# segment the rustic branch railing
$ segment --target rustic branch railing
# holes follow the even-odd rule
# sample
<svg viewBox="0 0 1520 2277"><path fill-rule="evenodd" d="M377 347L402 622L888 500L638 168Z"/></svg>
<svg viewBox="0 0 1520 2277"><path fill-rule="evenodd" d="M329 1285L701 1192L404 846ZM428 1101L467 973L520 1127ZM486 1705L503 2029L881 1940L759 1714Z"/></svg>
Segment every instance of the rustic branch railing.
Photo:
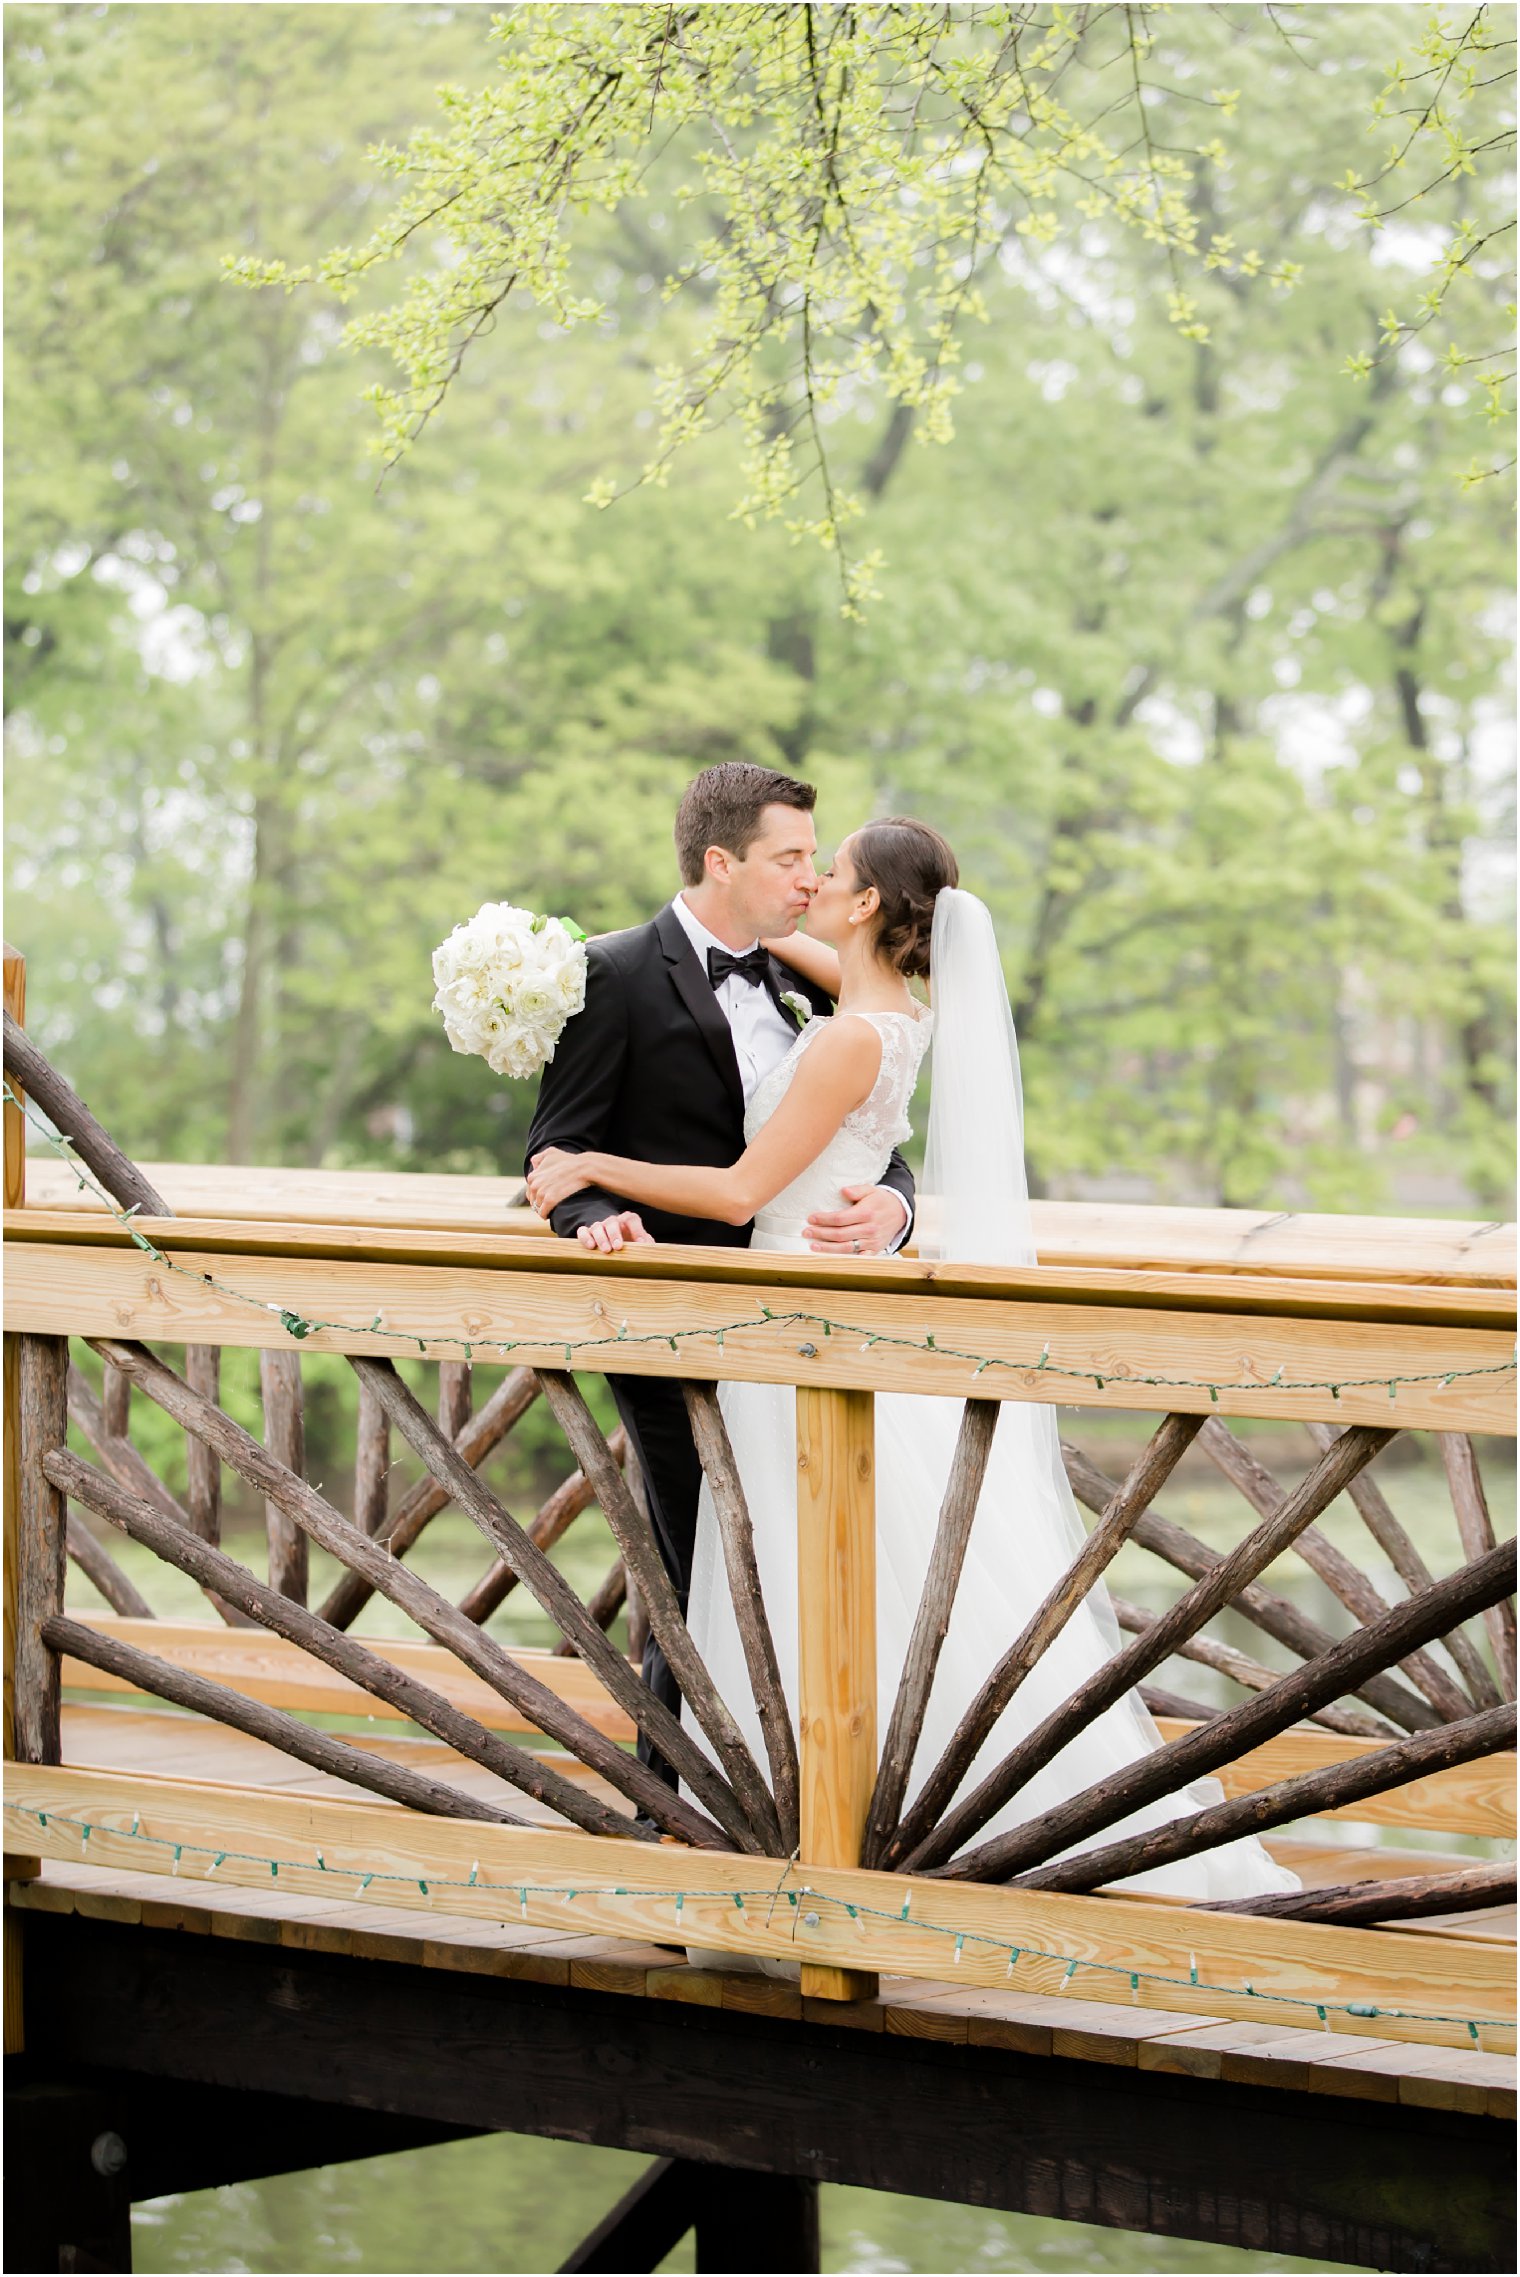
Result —
<svg viewBox="0 0 1520 2277"><path fill-rule="evenodd" d="M775 1957L781 1903L806 1993L854 1998L888 1965L926 1973L925 1933L890 1930L932 1906L995 1928L953 1934L1038 1961L1089 1891L1268 1828L1408 1789L1445 1793L1514 1741L1514 1543L1496 1544L1471 1432L1505 1428L1507 1296L1494 1286L1251 1281L1234 1312L1222 1277L1085 1269L1013 1273L666 1250L610 1261L520 1238L332 1227L291 1237L221 1221L177 1220L10 1021L7 1063L133 1220L12 1207L7 1326L19 1397L13 1755L29 1772L19 1794L75 1793L63 1756L62 1674L169 1702L428 1819L477 1820L498 1883L539 1888L545 1859L570 1858L599 1906L648 1864L705 1851L735 1883L730 1914L694 1859L687 1935ZM1067 1400L1085 1365L1084 1404L1148 1410L1158 1421L1122 1483L1068 1446L1068 1477L1097 1520L1071 1565L1003 1651L933 1763L917 1758L1003 1400ZM604 1438L571 1368L677 1376L712 1499L761 1740L753 1751L698 1651L663 1563L623 1433ZM875 1665L873 1395L958 1395L963 1419L903 1668L881 1703ZM715 1376L798 1387L799 1691L789 1701ZM1000 1758L987 1753L1000 1717L1122 1553L1140 1546L1188 1583L1162 1611L1114 1599L1127 1642ZM1280 1958L1276 1998L1343 1948L1294 1941L1297 1921L1337 1926L1503 1902L1505 1872L1477 1867L1252 1903ZM510 1792L511 1804L313 1726L278 1661L251 1678L236 1653L251 1629L419 1729ZM1187 1728L1124 1771L977 1845L976 1837L1080 1731L1134 1688ZM1367 1471L1400 1430L1437 1429L1465 1564L1436 1579ZM351 1513L306 1479L303 1356L341 1354L357 1390ZM541 1398L574 1465L522 1524L482 1469ZM141 1563L118 1564L89 1523L99 1521L201 1589L222 1624L194 1666L173 1623L157 1652ZM1156 1500L1194 1445L1239 1493L1255 1521L1218 1553L1160 1514ZM1187 1907L1167 1946L1163 1909L1126 1900L1082 1953L1188 1949L1243 1951L1219 1908ZM1458 1977L1407 1934L1377 1947L1408 2032L1448 2036ZM406 1561L442 1510L461 1512L486 1543L490 1562L455 1605ZM1259 1750L1278 1751L1268 1780L1136 1836L1099 1840L1131 1813ZM1222 1413L1307 1422L1316 1444L1307 1476L1284 1489ZM185 1433L185 1500L169 1492L128 1436L134 1391ZM613 1534L615 1562L584 1600L549 1554L593 1507ZM679 1720L651 1693L611 1631L624 1606L657 1637L687 1705ZM257 1576L223 1545L222 1468L265 1512L268 1572ZM1392 1600L1318 1524L1347 1495L1408 1596ZM1337 1637L1263 1580L1291 1549L1354 1624ZM263 1441L221 1405L221 1351L259 1351ZM516 1650L484 1627L521 1586L559 1632L552 1652ZM432 1639L427 1670L352 1624L378 1594ZM1154 1681L1177 1658L1239 1686L1238 1706L1190 1703ZM1288 1650L1286 1671L1209 1629L1226 1614ZM436 1419L396 1369L405 1352L439 1361ZM64 1606L69 1558L113 1610L104 1620ZM308 1608L310 1543L341 1568L318 1609ZM677 1769L678 1791L627 1750L637 1731ZM810 1888L853 1892L836 1924L801 1903ZM642 1841L597 1875L583 1842ZM739 1888L745 1860L772 1880L769 1910ZM103 1365L99 1394L68 1353L71 1337ZM423 1476L392 1494L396 1449L420 1461ZM507 1371L476 1409L474 1367ZM1150 1964L1127 1971L1137 1989L1176 1981ZM1210 1985L1217 2013L1261 1996ZM1363 1982L1372 1956L1345 1946L1344 1970ZM252 1844L261 1803L238 1788ZM347 1307L352 1326L321 1325L321 1307ZM148 1343L184 1351L179 1372ZM95 1460L69 1451L71 1422Z"/></svg>
<svg viewBox="0 0 1520 2277"><path fill-rule="evenodd" d="M1303 1658L1312 1658L1331 1647L1333 1635L1287 1600L1254 1581L1236 1590L1229 1600L1230 1610ZM1133 1526L1133 1539L1177 1570L1202 1582L1222 1563L1221 1557L1153 1508L1142 1512ZM1063 1458L1076 1498L1092 1510L1103 1512L1115 1486L1078 1450L1063 1444ZM1363 1683L1357 1695L1405 1728L1420 1718L1419 1704L1388 1676L1374 1674ZM1347 1491L1353 1495L1365 1481L1361 1475L1350 1480ZM1329 1433L1318 1445L1328 1450L1337 1434ZM1381 1728L1369 1722L1365 1727L1372 1735Z"/></svg>
<svg viewBox="0 0 1520 2277"><path fill-rule="evenodd" d="M1515 1549L1513 1541L1385 1616L1383 1621L1348 1637L1324 1656L1193 1735L1161 1750L1040 1818L959 1859L952 1870L968 1878L1001 1878L1085 1839L1142 1804L1174 1792L1188 1781L1291 1727L1316 1706L1342 1693L1363 1665L1406 1643L1437 1636L1452 1619L1481 1608L1515 1586ZM1363 1766L1427 1760L1403 1752L1412 1742L1400 1742ZM1481 1718L1470 1718L1427 1735L1435 1743L1444 1732L1469 1736ZM1062 1873L1086 1872L1087 1856L1064 1867ZM1502 1707L1485 1713L1502 1719L1509 1710ZM1059 1886L1094 1886L1064 1882Z"/></svg>

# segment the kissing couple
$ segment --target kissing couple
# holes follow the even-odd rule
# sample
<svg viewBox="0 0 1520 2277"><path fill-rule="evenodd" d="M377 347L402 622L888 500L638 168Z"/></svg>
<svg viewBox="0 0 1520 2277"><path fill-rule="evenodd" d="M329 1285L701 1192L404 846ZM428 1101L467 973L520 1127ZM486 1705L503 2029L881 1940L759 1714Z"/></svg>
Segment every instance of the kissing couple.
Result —
<svg viewBox="0 0 1520 2277"><path fill-rule="evenodd" d="M674 826L683 890L646 925L589 942L585 1007L567 1023L543 1079L528 1138L528 1196L558 1235L607 1254L649 1240L848 1256L895 1251L916 1228L919 1256L1001 1266L1033 1265L1017 1043L990 912L959 884L956 857L938 830L907 817L868 822L846 837L820 876L810 783L737 761L700 773L684 792ZM985 1678L1077 1555L1086 1536L1062 1464L1053 1408L1004 1400L918 1749L919 1773L936 1761ZM653 1529L697 1648L759 1761L764 1747L711 1504L678 1383L618 1374L609 1386L642 1473ZM878 1665L885 1730L918 1606L962 1415L958 1398L889 1394L875 1400ZM719 1398L749 1509L764 1598L793 1720L797 1712L795 1389L787 1385L723 1384ZM1119 1630L1101 1583L1035 1665L966 1774L964 1793L1115 1652ZM1091 1723L984 1826L979 1840L1044 1812L1158 1747L1160 1735L1133 1693ZM1249 1839L1125 1884L1206 1899L1298 1886ZM907 1109L932 1035L933 1055L923 1193L898 1150L911 1134ZM1204 1781L1103 1830L1104 1843L1208 1805L1220 1790ZM682 1700L657 1641L645 1643L643 1680L676 1714ZM673 1785L676 1773L641 1736L640 1753ZM926 981L932 1010L913 996L912 979Z"/></svg>

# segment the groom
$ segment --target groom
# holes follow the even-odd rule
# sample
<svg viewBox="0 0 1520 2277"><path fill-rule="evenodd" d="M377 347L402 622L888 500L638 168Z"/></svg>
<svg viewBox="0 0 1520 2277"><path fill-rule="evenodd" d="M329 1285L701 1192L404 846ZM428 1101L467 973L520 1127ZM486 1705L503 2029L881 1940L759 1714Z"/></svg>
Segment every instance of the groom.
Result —
<svg viewBox="0 0 1520 2277"><path fill-rule="evenodd" d="M783 1001L783 991L802 996L819 1015L832 1010L828 998L768 956L759 941L792 933L816 890L813 786L754 764L731 762L708 769L689 785L676 815L675 842L685 889L648 924L589 942L586 1005L566 1026L544 1075L527 1143L528 1162L543 1149L602 1150L642 1160L727 1167L742 1155L745 1103L794 1042L799 1022ZM685 1612L702 1476L679 1386L671 1380L618 1375L609 1383L642 1472L656 1538ZM553 1209L554 1232L605 1254L651 1240L744 1247L752 1229L649 1210L640 1215L606 1191L587 1187ZM845 1208L809 1218L810 1245L825 1255L877 1253L900 1247L912 1223L914 1181L896 1152L879 1187L844 1189ZM643 1657L643 1680L677 1714L681 1698L658 1644L650 1636ZM675 1773L641 1735L638 1751L674 1786Z"/></svg>

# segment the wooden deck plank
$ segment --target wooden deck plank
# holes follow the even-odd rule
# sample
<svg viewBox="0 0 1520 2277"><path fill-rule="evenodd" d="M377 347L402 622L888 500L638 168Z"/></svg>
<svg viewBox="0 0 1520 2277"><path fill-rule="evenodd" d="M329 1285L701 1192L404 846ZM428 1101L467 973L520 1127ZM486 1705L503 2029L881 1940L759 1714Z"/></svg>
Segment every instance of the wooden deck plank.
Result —
<svg viewBox="0 0 1520 2277"><path fill-rule="evenodd" d="M254 1630L231 1630L219 1622L147 1620L94 1611L79 1616L91 1627L265 1703L293 1710L369 1717L381 1725L405 1720L391 1703L377 1699L288 1640ZM366 1638L395 1666L433 1687L450 1703L493 1730L531 1732L537 1728L444 1647L425 1640L400 1637ZM505 1647L511 1657L608 1736L630 1743L635 1735L630 1717L610 1698L585 1662L537 1648ZM138 1698L126 1681L72 1659L65 1659L63 1682L67 1689Z"/></svg>
<svg viewBox="0 0 1520 2277"><path fill-rule="evenodd" d="M205 1720L148 1705L109 1707L65 1702L63 1713L65 1759L125 1771L220 1780L318 1797L364 1798L397 1809L347 1781L289 1758L269 1743ZM353 1747L425 1770L538 1826L555 1827L565 1823L547 1806L513 1789L486 1769L431 1738L376 1732L350 1732L342 1735ZM585 1775L576 1782L632 1817L625 1800L594 1773L576 1766ZM552 1754L555 1769L571 1759Z"/></svg>
<svg viewBox="0 0 1520 2277"><path fill-rule="evenodd" d="M1384 1795L1322 1814L1322 1823L1341 1819L1475 1834L1512 1841L1516 1833L1516 1756L1508 1751L1406 1785ZM1339 1735L1316 1727L1299 1726L1213 1772L1228 1798L1256 1791L1303 1773L1362 1759L1379 1751L1387 1742ZM1157 1727L1168 1742L1199 1727L1182 1719L1159 1718Z"/></svg>
<svg viewBox="0 0 1520 2277"><path fill-rule="evenodd" d="M347 1735L356 1744L382 1746L398 1714L284 1639L228 1629L222 1623L142 1621L107 1613L89 1614L88 1625L261 1701L290 1710L372 1716L376 1731ZM1444 1770L1405 1787L1324 1816L1321 1825L1341 1819L1512 1839L1516 1831L1514 1755L1505 1754ZM1375 1752L1380 1744L1301 1725L1216 1773L1229 1796ZM446 1648L416 1639L385 1639L383 1648L390 1659L491 1729L531 1733L537 1728L461 1665ZM580 1660L520 1647L512 1656L610 1737L631 1743L634 1726ZM126 1702L142 1700L122 1680L73 1660L64 1661L65 1687ZM414 1734L416 1746L438 1748L436 1758L413 1755L405 1760L446 1764L455 1783L491 1776L433 1740ZM1162 1737L1171 1739L1195 1727L1174 1719L1159 1719ZM181 1717L164 1728L172 1733L197 1727ZM298 1765L292 1777L321 1777ZM556 1755L557 1768L575 1759Z"/></svg>
<svg viewBox="0 0 1520 2277"><path fill-rule="evenodd" d="M1239 2084L1265 2085L1310 2092L1312 2071L1320 2058L1325 2033L1300 2031L1288 2032L1249 2046L1238 2046L1221 2051L1220 2078ZM1353 2073L1347 2076L1353 2082L1362 2075Z"/></svg>
<svg viewBox="0 0 1520 2277"><path fill-rule="evenodd" d="M1406 2049L1395 2049L1382 2055L1369 2053L1361 2061L1357 2069L1372 2074L1387 2074L1392 2078L1398 2101L1422 2103L1429 2108L1444 2108L1479 2116L1486 2113L1490 2083L1470 2067L1486 2059L1462 2058L1458 2052L1432 2049L1420 2051L1418 2058L1410 2060Z"/></svg>
<svg viewBox="0 0 1520 2277"><path fill-rule="evenodd" d="M1138 2069L1216 2079L1221 2077L1225 2052L1256 2046L1283 2036L1283 2027L1241 2020L1230 2022L1205 2022L1189 2019L1184 2027L1156 2036L1140 2045L1137 2052Z"/></svg>
<svg viewBox="0 0 1520 2277"><path fill-rule="evenodd" d="M1321 1840L1306 1834L1266 1836L1263 1844L1273 1858L1297 1873L1306 1887L1330 1887L1367 1879L1391 1879L1470 1867L1475 1861L1470 1853ZM1464 1935L1468 1925L1494 1918L1493 1941L1512 1942L1512 1931L1504 1926L1514 1909L1501 1907L1449 1916L1436 1916L1407 1925L1424 1933L1448 1933L1447 1924L1458 1922ZM1311 1820L1304 1825L1312 1828L1323 1822Z"/></svg>
<svg viewBox="0 0 1520 2277"><path fill-rule="evenodd" d="M1470 1912L1423 1916L1417 1924L1420 1928L1447 1936L1472 1938L1514 1946L1517 1940L1517 1907L1511 1905ZM1416 1925L1395 1922L1385 1925L1392 1931Z"/></svg>

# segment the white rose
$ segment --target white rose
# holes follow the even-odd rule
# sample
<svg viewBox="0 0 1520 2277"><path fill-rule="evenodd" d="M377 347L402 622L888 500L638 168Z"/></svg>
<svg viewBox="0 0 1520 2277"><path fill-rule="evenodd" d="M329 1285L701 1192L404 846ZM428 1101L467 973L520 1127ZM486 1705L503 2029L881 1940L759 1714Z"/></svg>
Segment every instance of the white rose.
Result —
<svg viewBox="0 0 1520 2277"><path fill-rule="evenodd" d="M556 979L555 989L558 1008L566 1018L583 1009L586 992L586 963L583 955L578 962L563 969Z"/></svg>

